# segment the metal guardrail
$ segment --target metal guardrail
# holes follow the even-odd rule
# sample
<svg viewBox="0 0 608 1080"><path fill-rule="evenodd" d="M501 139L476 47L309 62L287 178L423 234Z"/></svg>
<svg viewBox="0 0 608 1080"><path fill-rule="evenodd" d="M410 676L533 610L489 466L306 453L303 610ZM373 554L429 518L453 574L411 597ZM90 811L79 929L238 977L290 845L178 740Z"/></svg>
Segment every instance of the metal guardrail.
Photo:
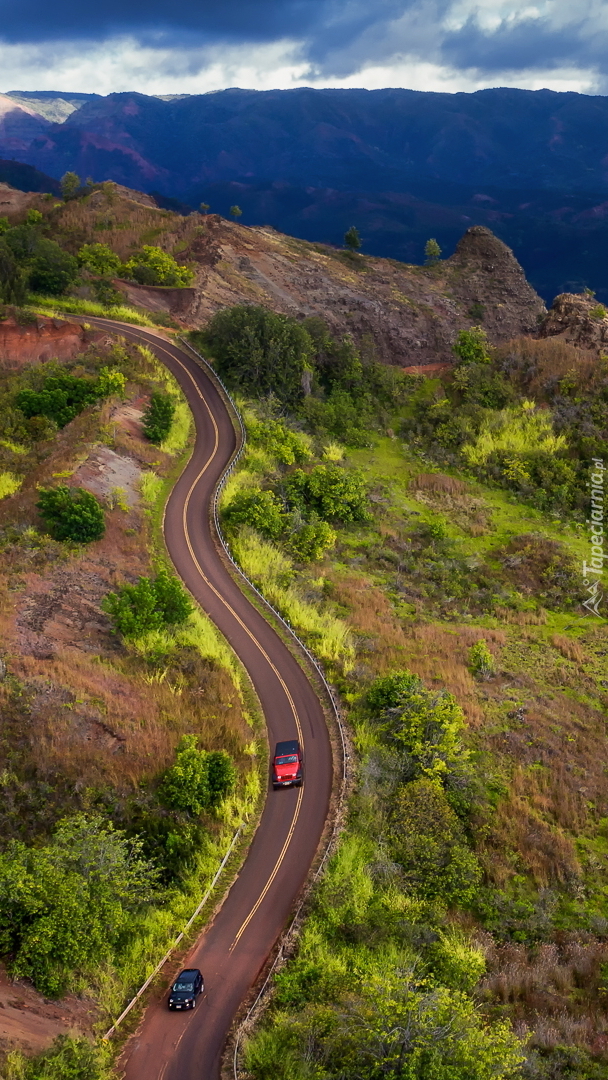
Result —
<svg viewBox="0 0 608 1080"><path fill-rule="evenodd" d="M240 445L217 486L213 501L213 520L218 538L226 555L237 573L248 585L294 640L312 665L322 684L330 704L339 731L342 750L342 766L341 787L335 824L320 863L312 879L312 885L319 879L333 850L340 828L340 810L343 804L348 774L349 756L344 728L337 697L326 679L319 661L299 637L289 622L275 609L243 571L233 557L221 528L218 510L219 500L226 483L242 455L246 444L246 432L241 415L229 391L208 361L187 341L180 337L180 342L194 355L218 386L229 403L239 425L241 438ZM298 921L305 903L306 896L300 903L287 929L282 936L282 943L260 990L240 1025L236 1035L233 1059L234 1080L239 1080L238 1056L243 1032L265 993L272 977L283 955L283 950Z"/></svg>

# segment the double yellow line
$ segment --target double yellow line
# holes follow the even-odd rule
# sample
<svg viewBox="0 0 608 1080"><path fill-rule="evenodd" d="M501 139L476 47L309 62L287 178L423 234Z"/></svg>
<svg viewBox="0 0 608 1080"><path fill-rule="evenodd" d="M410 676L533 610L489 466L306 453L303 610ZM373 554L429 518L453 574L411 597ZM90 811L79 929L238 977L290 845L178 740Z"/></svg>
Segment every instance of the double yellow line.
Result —
<svg viewBox="0 0 608 1080"><path fill-rule="evenodd" d="M182 515L182 527L190 555L200 577L229 612L255 645L274 673L284 691L292 711L302 751L304 751L304 741L300 720L294 700L284 679L258 639L244 622L226 599L213 584L204 572L196 556L191 540L187 518L190 500L197 485L215 458L219 447L219 430L214 416L208 402L190 371L178 357L154 342L153 348L168 355L173 362L177 362L190 380L205 407L214 431L214 446L210 456L191 484L184 503ZM228 951L232 952L258 910L274 881L283 862L294 832L301 808L304 788L300 787L292 821L285 841L271 873L263 889L248 915L241 925ZM163 513L162 528L165 536L165 513Z"/></svg>

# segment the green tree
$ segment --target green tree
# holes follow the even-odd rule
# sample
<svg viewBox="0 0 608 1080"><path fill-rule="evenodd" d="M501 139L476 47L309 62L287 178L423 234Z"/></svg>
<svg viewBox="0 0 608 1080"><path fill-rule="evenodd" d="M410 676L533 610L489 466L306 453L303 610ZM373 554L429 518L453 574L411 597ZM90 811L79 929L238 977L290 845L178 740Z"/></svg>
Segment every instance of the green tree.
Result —
<svg viewBox="0 0 608 1080"><path fill-rule="evenodd" d="M97 391L100 397L106 397L114 395L123 396L126 383L126 376L118 370L105 366L101 368L97 381Z"/></svg>
<svg viewBox="0 0 608 1080"><path fill-rule="evenodd" d="M300 469L296 469L285 478L284 489L288 503L295 509L316 511L325 521L339 521L346 524L353 522L370 520L371 515L367 509L368 494L367 485L362 473L357 470L348 470L336 464L329 463L316 465L309 474Z"/></svg>
<svg viewBox="0 0 608 1080"><path fill-rule="evenodd" d="M239 305L216 312L204 332L197 336L204 348L215 360L218 373L231 385L236 386L243 392L258 396L275 395L281 403L292 405L297 404L303 396L303 378L312 358L312 341L307 331L293 318L272 312L263 307L251 305Z"/></svg>
<svg viewBox="0 0 608 1080"><path fill-rule="evenodd" d="M76 542L87 543L101 538L105 531L105 516L101 505L93 494L82 488L71 488L66 485L60 485L55 488L40 488L36 505L50 534L57 540L70 540Z"/></svg>
<svg viewBox="0 0 608 1080"><path fill-rule="evenodd" d="M30 208L27 213L26 218L26 224L29 226L38 226L42 224L43 220L43 216L41 212L33 208Z"/></svg>
<svg viewBox="0 0 608 1080"><path fill-rule="evenodd" d="M440 784L430 779L418 779L403 786L395 798L391 818L390 833L393 856L403 869L408 886L417 894L431 900L440 900L450 906L467 904L473 899L481 880L481 870L475 856L467 846L462 827Z"/></svg>
<svg viewBox="0 0 608 1080"><path fill-rule="evenodd" d="M469 652L469 667L473 675L480 679L487 679L494 673L495 667L494 658L487 645L485 639L479 639L471 648Z"/></svg>
<svg viewBox="0 0 608 1080"><path fill-rule="evenodd" d="M101 243L83 244L78 252L78 261L80 265L85 267L93 273L104 276L114 276L118 274L122 266L121 260L108 245Z"/></svg>
<svg viewBox="0 0 608 1080"><path fill-rule="evenodd" d="M427 265L433 265L439 261L441 254L441 249L437 241L433 237L425 243L425 261Z"/></svg>
<svg viewBox="0 0 608 1080"><path fill-rule="evenodd" d="M149 404L144 412L143 419L143 433L153 443L160 445L170 432L175 412L175 402L171 396L161 391L154 391L151 396Z"/></svg>
<svg viewBox="0 0 608 1080"><path fill-rule="evenodd" d="M10 229L10 225L8 217L4 216L0 216L0 236L1 236Z"/></svg>
<svg viewBox="0 0 608 1080"><path fill-rule="evenodd" d="M26 275L19 265L8 245L0 237L0 303L20 306L25 304L27 293Z"/></svg>
<svg viewBox="0 0 608 1080"><path fill-rule="evenodd" d="M261 422L253 420L247 422L247 433L249 443L254 446L261 446L270 455L284 465L291 465L308 461L312 455L305 436L288 428L283 422L271 420Z"/></svg>
<svg viewBox="0 0 608 1080"><path fill-rule="evenodd" d="M188 286L194 278L194 272L187 266L179 265L171 255L157 246L144 245L141 250L129 259L125 266L125 273L139 283L144 285L182 287Z"/></svg>
<svg viewBox="0 0 608 1080"><path fill-rule="evenodd" d="M233 218L237 221L242 215L242 209L236 204L230 207L230 213Z"/></svg>
<svg viewBox="0 0 608 1080"><path fill-rule="evenodd" d="M205 202L201 202L200 205L200 211L205 215L209 214L208 213L211 205Z"/></svg>
<svg viewBox="0 0 608 1080"><path fill-rule="evenodd" d="M87 406L113 391L107 389L104 375L100 373L99 380L82 378L65 373L46 377L38 391L26 387L15 395L15 405L29 418L35 416L44 416L51 420L61 428L67 424ZM124 377L117 373L113 373L113 377L118 376L124 388Z"/></svg>
<svg viewBox="0 0 608 1080"><path fill-rule="evenodd" d="M65 201L72 199L77 195L81 187L81 181L79 176L73 171L67 171L62 177L60 181L60 186L62 195Z"/></svg>
<svg viewBox="0 0 608 1080"><path fill-rule="evenodd" d="M141 577L135 585L125 584L116 592L110 592L102 601L101 607L111 618L114 630L126 638L136 638L151 631L185 623L192 613L192 602L178 579L162 570L155 579Z"/></svg>
<svg viewBox="0 0 608 1080"><path fill-rule="evenodd" d="M161 797L170 807L198 816L202 813L219 805L233 787L236 774L231 759L225 751L207 752L198 748L198 736L190 734L182 737L176 752L176 761L163 775L160 790Z"/></svg>
<svg viewBox="0 0 608 1080"><path fill-rule="evenodd" d="M358 252L362 245L360 234L355 226L351 226L346 232L344 236L344 244L351 252Z"/></svg>
<svg viewBox="0 0 608 1080"><path fill-rule="evenodd" d="M43 237L38 239L29 270L29 283L32 290L45 294L60 295L66 292L78 276L78 264L76 259L60 247L55 241Z"/></svg>
<svg viewBox="0 0 608 1080"><path fill-rule="evenodd" d="M141 856L141 843L117 831L100 817L90 817L80 814L59 824L49 845L31 850L14 840L0 857L0 951L13 955L12 970L16 976L31 978L38 989L49 996L57 996L65 991L74 972L85 972L109 957L126 924L128 913L150 899L157 879L156 870Z"/></svg>
<svg viewBox="0 0 608 1080"><path fill-rule="evenodd" d="M483 328L475 325L468 330L461 330L457 336L453 349L461 364L488 364L491 360L487 335Z"/></svg>
<svg viewBox="0 0 608 1080"><path fill-rule="evenodd" d="M225 521L228 526L234 528L244 525L248 525L270 539L277 540L285 530L286 524L281 503L273 492L259 489L249 489L237 493L225 509L223 515Z"/></svg>
<svg viewBox="0 0 608 1080"><path fill-rule="evenodd" d="M326 551L333 547L337 538L337 533L329 524L313 514L309 520L302 523L288 538L287 545L290 552L298 559L303 562L316 561L322 558Z"/></svg>

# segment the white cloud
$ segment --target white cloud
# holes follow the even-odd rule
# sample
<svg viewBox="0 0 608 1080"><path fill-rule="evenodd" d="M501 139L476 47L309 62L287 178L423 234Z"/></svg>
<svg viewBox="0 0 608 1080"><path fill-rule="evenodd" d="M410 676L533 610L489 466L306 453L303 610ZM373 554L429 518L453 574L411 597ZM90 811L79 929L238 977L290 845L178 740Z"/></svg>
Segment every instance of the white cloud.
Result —
<svg viewBox="0 0 608 1080"><path fill-rule="evenodd" d="M585 93L598 93L603 82L594 72L572 67L543 68L541 63L534 70L494 72L490 77L471 68L464 70L447 67L433 60L420 60L420 49L391 56L387 61L371 58L344 76L327 76L315 71L305 59L298 42L282 41L266 45L217 46L200 49L153 48L139 44L133 37L119 37L101 44L73 43L45 43L41 45L0 45L0 56L3 90L39 90L74 91L103 94L125 91L137 91L147 94L198 94L233 86L256 90L288 89L300 86L377 89L391 87L450 92L470 92L490 86L515 86L525 89L573 90ZM375 58L382 50L371 49Z"/></svg>

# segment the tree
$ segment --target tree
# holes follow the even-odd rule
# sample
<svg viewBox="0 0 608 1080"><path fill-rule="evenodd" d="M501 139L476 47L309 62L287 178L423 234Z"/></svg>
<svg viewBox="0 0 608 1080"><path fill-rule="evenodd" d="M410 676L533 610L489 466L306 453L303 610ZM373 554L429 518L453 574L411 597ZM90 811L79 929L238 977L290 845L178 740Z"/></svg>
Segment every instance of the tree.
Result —
<svg viewBox="0 0 608 1080"><path fill-rule="evenodd" d="M72 199L76 196L81 187L81 181L79 176L74 172L68 171L61 178L60 183L61 193L65 201Z"/></svg>
<svg viewBox="0 0 608 1080"><path fill-rule="evenodd" d="M33 258L30 264L29 283L32 289L44 294L59 295L65 293L75 280L78 275L78 264L76 259L60 247L55 241L45 238L39 238L36 244Z"/></svg>
<svg viewBox="0 0 608 1080"><path fill-rule="evenodd" d="M149 404L144 412L143 419L143 433L152 442L158 445L167 437L170 431L175 411L175 402L171 396L161 391L154 391L151 396Z"/></svg>
<svg viewBox="0 0 608 1080"><path fill-rule="evenodd" d="M114 631L129 639L137 638L146 633L185 623L192 613L192 602L178 579L162 570L155 579L141 577L135 585L125 584L116 592L111 592L104 597L101 607L111 618Z"/></svg>
<svg viewBox="0 0 608 1080"><path fill-rule="evenodd" d="M101 243L85 244L79 249L77 257L80 265L85 267L93 273L104 276L112 276L118 274L122 266L121 260L108 245Z"/></svg>
<svg viewBox="0 0 608 1080"><path fill-rule="evenodd" d="M370 515L367 509L367 486L362 474L355 470L347 470L336 464L329 463L317 465L309 474L300 469L296 469L285 478L284 487L287 500L290 506L295 509L316 511L320 517L327 521L339 521L345 523L370 520Z"/></svg>
<svg viewBox="0 0 608 1080"><path fill-rule="evenodd" d="M355 226L351 226L344 235L344 241L345 245L351 252L358 252L362 245L362 243L359 232Z"/></svg>
<svg viewBox="0 0 608 1080"><path fill-rule="evenodd" d="M39 497L36 505L51 535L58 540L70 540L76 542L87 543L101 538L105 531L105 517L103 509L94 495L83 488L71 488L66 485L60 485L55 488L39 488Z"/></svg>
<svg viewBox="0 0 608 1080"><path fill-rule="evenodd" d="M489 364L491 360L487 335L484 329L480 326L474 326L467 330L461 330L458 334L453 349L461 364Z"/></svg>
<svg viewBox="0 0 608 1080"><path fill-rule="evenodd" d="M26 224L29 226L37 226L42 224L43 220L43 216L41 212L33 208L30 208L27 213L26 218Z"/></svg>
<svg viewBox="0 0 608 1080"><path fill-rule="evenodd" d="M413 891L429 900L438 899L451 906L470 903L481 881L481 870L474 854L467 846L462 827L440 784L429 779L419 779L402 786L395 800L391 816L391 845L394 857L404 870L406 880Z"/></svg>
<svg viewBox="0 0 608 1080"><path fill-rule="evenodd" d="M124 388L125 380L121 373L103 368L97 380L82 378L65 373L46 377L38 391L26 387L16 394L15 403L28 419L35 416L45 416L62 428L86 407L99 399Z"/></svg>
<svg viewBox="0 0 608 1080"><path fill-rule="evenodd" d="M333 547L337 538L337 533L329 524L313 514L309 520L302 523L300 527L293 532L288 539L287 545L292 554L298 559L304 562L316 561L322 558L326 551Z"/></svg>
<svg viewBox="0 0 608 1080"><path fill-rule="evenodd" d="M27 296L26 275L19 265L8 245L0 237L0 303L9 304L20 306L24 304Z"/></svg>
<svg viewBox="0 0 608 1080"><path fill-rule="evenodd" d="M31 978L39 991L57 997L66 990L73 972L85 972L109 957L113 946L125 928L128 912L150 899L158 874L141 855L141 841L126 836L101 818L80 814L60 822L50 843L42 848L30 849L14 840L0 857L0 950L13 956L12 971L17 976Z"/></svg>
<svg viewBox="0 0 608 1080"><path fill-rule="evenodd" d="M206 810L216 808L234 786L236 772L229 756L225 751L206 752L198 748L198 740L196 735L190 734L183 736L177 749L175 764L164 773L160 789L161 798L172 808L190 813L197 816Z"/></svg>
<svg viewBox="0 0 608 1080"><path fill-rule="evenodd" d="M309 369L313 351L312 341L309 334L294 318L274 313L261 306L239 305L216 312L200 336L203 346L216 362L216 368L221 377L244 392L260 397L273 393L283 404L296 405L304 395L303 384L304 373Z"/></svg>
<svg viewBox="0 0 608 1080"><path fill-rule="evenodd" d="M273 492L259 489L250 489L236 494L224 511L224 519L229 527L237 527L247 525L255 529L263 535L274 540L278 539L285 530L285 519L281 503Z"/></svg>
<svg viewBox="0 0 608 1080"><path fill-rule="evenodd" d="M178 264L172 256L157 246L144 245L140 252L136 253L125 265L125 273L139 283L145 285L176 287L184 287L189 285L194 277L194 273L189 267Z"/></svg>
<svg viewBox="0 0 608 1080"><path fill-rule="evenodd" d="M441 249L437 241L433 237L425 243L425 260L427 265L433 265L439 261L441 254Z"/></svg>
<svg viewBox="0 0 608 1080"><path fill-rule="evenodd" d="M230 207L230 213L235 220L235 221L239 219L242 215L242 211L240 207L236 204Z"/></svg>
<svg viewBox="0 0 608 1080"><path fill-rule="evenodd" d="M205 202L201 202L200 205L200 211L205 215L209 214L208 213L211 205Z"/></svg>

